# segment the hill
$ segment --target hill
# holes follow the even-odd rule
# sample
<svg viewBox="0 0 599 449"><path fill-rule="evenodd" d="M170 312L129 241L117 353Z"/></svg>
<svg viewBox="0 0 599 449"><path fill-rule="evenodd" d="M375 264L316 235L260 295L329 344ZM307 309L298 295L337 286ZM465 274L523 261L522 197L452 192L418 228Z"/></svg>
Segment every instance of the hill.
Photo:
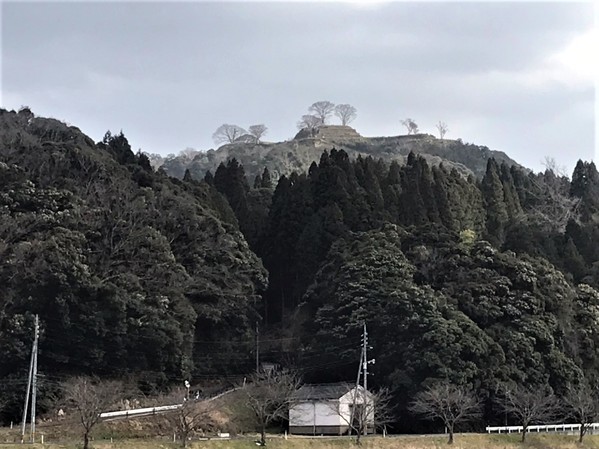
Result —
<svg viewBox="0 0 599 449"><path fill-rule="evenodd" d="M509 166L518 164L502 152L492 151L485 147L472 144L465 144L459 140L438 139L431 135L425 134L385 137L363 137L355 130L348 126L324 126L311 133L305 129L300 131L292 140L275 143L262 142L258 143L238 142L221 146L217 149L198 153L192 161L183 155L165 159L161 166L166 173L175 177L182 178L187 168L194 179L202 179L208 170L214 173L220 163L226 163L230 159L234 158L244 166L248 179L253 180L266 167L276 180L282 175L290 176L291 172L306 173L313 162L318 162L323 151L335 148L345 150L352 159L360 155L364 157L370 156L387 162L396 161L403 165L409 153L413 152L425 158L430 165L438 165L443 163L450 168L456 168L465 175L472 174L480 178L485 174L487 158L494 157L499 163L506 162Z"/></svg>
<svg viewBox="0 0 599 449"><path fill-rule="evenodd" d="M396 431L427 431L427 424L405 407L428 386L443 379L477 394L486 405L479 424L503 421L495 406L504 389L520 386L536 392L567 395L569 385L595 385L599 377L599 245L599 174L594 164L579 161L570 180L549 170L538 174L489 157L482 177L466 176L454 166L430 164L420 153L409 151L404 164L360 154L353 158L343 149L324 150L306 172L274 177L265 169L255 184L248 183L244 166L235 158L219 165L212 177L175 179L153 169L145 154L134 154L125 135L108 133L96 144L77 128L23 111L0 111L0 372L0 418L7 423L20 417L27 378L35 314L41 319L38 405L41 412L52 407L63 381L80 374L129 380L147 394L192 380L243 378L256 369L256 360L294 368L308 382L355 381L365 323L369 333L369 356L376 358L371 388L389 387L393 392ZM368 141L347 128L327 128L310 137L299 135L290 144L317 146L335 140L366 148ZM389 144L397 150L403 140L427 145L428 136L410 136Z"/></svg>

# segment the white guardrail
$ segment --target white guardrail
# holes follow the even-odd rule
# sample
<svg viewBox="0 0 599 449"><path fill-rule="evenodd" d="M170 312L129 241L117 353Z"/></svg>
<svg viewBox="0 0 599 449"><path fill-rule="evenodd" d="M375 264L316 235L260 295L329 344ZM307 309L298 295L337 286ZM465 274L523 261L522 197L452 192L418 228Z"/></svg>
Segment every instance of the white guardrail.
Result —
<svg viewBox="0 0 599 449"><path fill-rule="evenodd" d="M104 412L99 415L101 419L108 420L122 418L146 416L147 415L153 415L174 410L181 408L184 404L176 404L172 405L160 406L155 407L135 409L119 411ZM239 389L239 386L220 393L208 399L203 399L204 402L211 402L225 395L233 392Z"/></svg>
<svg viewBox="0 0 599 449"><path fill-rule="evenodd" d="M125 417L133 417L149 415L175 410L182 407L182 404L177 404L173 405L161 406L156 407L135 409L132 410L116 411L100 413L100 419L107 419Z"/></svg>
<svg viewBox="0 0 599 449"><path fill-rule="evenodd" d="M527 431L528 433L535 432L539 433L542 432L571 432L575 431L579 433L581 425L579 424L567 424L563 423L561 424L539 425L532 425L528 426ZM486 433L521 433L524 426L486 426ZM599 423L593 423L588 425L588 429L591 433L599 429Z"/></svg>

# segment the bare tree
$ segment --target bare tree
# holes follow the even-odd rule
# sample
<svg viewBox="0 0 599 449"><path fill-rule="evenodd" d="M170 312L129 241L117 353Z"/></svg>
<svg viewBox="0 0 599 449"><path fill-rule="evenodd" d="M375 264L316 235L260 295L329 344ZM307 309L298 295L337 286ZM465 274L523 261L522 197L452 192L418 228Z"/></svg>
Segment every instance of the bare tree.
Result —
<svg viewBox="0 0 599 449"><path fill-rule="evenodd" d="M317 116L311 115L303 115L301 119L297 125L298 129L306 129L314 133L322 124L321 120Z"/></svg>
<svg viewBox="0 0 599 449"><path fill-rule="evenodd" d="M443 139L445 135L449 130L448 126L445 122L441 121L439 121L436 125L436 127L439 133L440 139Z"/></svg>
<svg viewBox="0 0 599 449"><path fill-rule="evenodd" d="M325 125L328 119L334 110L335 106L332 102L328 101L319 101L312 104L308 109L310 113L311 113L319 119L321 125Z"/></svg>
<svg viewBox="0 0 599 449"><path fill-rule="evenodd" d="M265 435L266 427L275 420L287 418L289 403L293 395L300 385L300 381L296 374L286 371L285 370L263 370L256 373L251 376L248 383L243 389L247 399L246 403L248 407L253 413L257 421L261 433L260 445L265 446Z"/></svg>
<svg viewBox="0 0 599 449"><path fill-rule="evenodd" d="M517 386L510 389L506 389L506 393L505 397L499 400L498 404L503 411L515 417L522 427L522 434L521 441L524 443L528 427L532 424L550 421L554 419L558 410L558 403L556 398L553 394L549 394L542 389L536 388L529 389L521 386Z"/></svg>
<svg viewBox="0 0 599 449"><path fill-rule="evenodd" d="M568 177L567 171L565 166L558 164L555 158L547 156L545 156L544 161L540 163L542 163L548 171L552 172L557 177Z"/></svg>
<svg viewBox="0 0 599 449"><path fill-rule="evenodd" d="M422 415L428 419L441 419L446 427L449 434L448 444L452 444L454 440L454 431L457 424L471 420L480 416L481 411L480 402L472 392L463 387L454 385L447 382L442 382L429 387L417 395L409 408L411 411Z"/></svg>
<svg viewBox="0 0 599 449"><path fill-rule="evenodd" d="M334 401L327 402L331 415L338 415L344 423L348 426L350 433L355 432L356 436L356 444L361 445L361 436L366 434L369 427L381 428L393 420L391 401L392 397L388 389L382 389L377 392L369 391L366 395L362 387L358 387L349 391L349 402L341 403Z"/></svg>
<svg viewBox="0 0 599 449"><path fill-rule="evenodd" d="M406 119L401 121L401 124L407 128L408 134L408 135L413 134L415 134L419 132L418 126L413 119L409 118Z"/></svg>
<svg viewBox="0 0 599 449"><path fill-rule="evenodd" d="M177 390L167 396L159 400L164 405L175 405L180 404L180 407L164 415L164 416L172 426L176 434L180 436L182 445L184 448L188 445L189 437L194 433L200 431L204 432L216 429L216 424L213 418L214 402L189 399L185 400L186 394L183 390Z"/></svg>
<svg viewBox="0 0 599 449"><path fill-rule="evenodd" d="M188 147L183 150L179 152L179 157L185 158L187 160L191 161L199 152L200 151L193 149L195 148Z"/></svg>
<svg viewBox="0 0 599 449"><path fill-rule="evenodd" d="M590 386L586 381L575 387L569 387L567 392L563 399L568 415L576 421L580 426L579 437L578 441L582 443L584 437L593 422L599 418L599 399L597 396L597 391Z"/></svg>
<svg viewBox="0 0 599 449"><path fill-rule="evenodd" d="M264 124L261 124L257 125L253 125L249 127L249 133L253 136L255 137L257 143L259 143L263 135L265 135L268 129Z"/></svg>
<svg viewBox="0 0 599 449"><path fill-rule="evenodd" d="M356 118L357 114L356 108L348 104L340 104L335 107L334 111L335 115L341 119L341 124L344 126L348 125L352 121Z"/></svg>
<svg viewBox="0 0 599 449"><path fill-rule="evenodd" d="M90 433L100 420L100 413L105 411L117 401L123 393L123 388L121 382L111 381L101 381L95 378L85 377L77 377L69 380L63 384L63 398L69 406L75 409L80 423L83 430L83 449L88 449Z"/></svg>
<svg viewBox="0 0 599 449"><path fill-rule="evenodd" d="M237 139L243 135L248 133L247 131L237 125L223 124L217 128L212 137L216 144L223 143L233 143Z"/></svg>

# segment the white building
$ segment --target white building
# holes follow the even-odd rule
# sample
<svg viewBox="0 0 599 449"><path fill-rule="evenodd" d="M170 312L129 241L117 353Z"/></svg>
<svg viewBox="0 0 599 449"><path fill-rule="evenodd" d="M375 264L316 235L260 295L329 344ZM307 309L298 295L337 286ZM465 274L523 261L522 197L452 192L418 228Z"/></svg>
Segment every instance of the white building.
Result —
<svg viewBox="0 0 599 449"><path fill-rule="evenodd" d="M294 396L289 411L289 430L291 434L327 435L341 435L348 432L353 417L354 423L361 418L366 420L369 433L374 427L374 413L372 396L369 392L364 396L364 389L348 383L333 384L303 385Z"/></svg>

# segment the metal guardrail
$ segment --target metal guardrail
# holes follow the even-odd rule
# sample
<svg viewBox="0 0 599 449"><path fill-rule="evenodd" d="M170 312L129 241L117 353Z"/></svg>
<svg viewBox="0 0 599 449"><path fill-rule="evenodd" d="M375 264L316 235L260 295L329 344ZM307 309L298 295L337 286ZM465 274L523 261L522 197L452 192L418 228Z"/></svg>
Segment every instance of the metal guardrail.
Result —
<svg viewBox="0 0 599 449"><path fill-rule="evenodd" d="M543 432L565 432L580 431L581 424L573 424L559 423L561 424L537 425L531 425L527 427L527 433L536 432L538 433ZM486 426L486 433L521 433L523 429L523 426ZM593 432L599 428L599 423L593 423L588 426L589 431Z"/></svg>
<svg viewBox="0 0 599 449"><path fill-rule="evenodd" d="M100 418L104 420L108 420L121 418L138 417L163 413L181 408L184 404L176 404L172 405L127 410L106 412L100 413ZM203 402L208 402L213 401L240 388L236 387L218 394L209 398L200 400Z"/></svg>
<svg viewBox="0 0 599 449"><path fill-rule="evenodd" d="M182 407L182 404L177 404L173 405L161 406L156 407L144 408L129 410L108 412L100 413L100 419L108 419L122 417L132 417L148 415L152 415L158 413L175 410Z"/></svg>

